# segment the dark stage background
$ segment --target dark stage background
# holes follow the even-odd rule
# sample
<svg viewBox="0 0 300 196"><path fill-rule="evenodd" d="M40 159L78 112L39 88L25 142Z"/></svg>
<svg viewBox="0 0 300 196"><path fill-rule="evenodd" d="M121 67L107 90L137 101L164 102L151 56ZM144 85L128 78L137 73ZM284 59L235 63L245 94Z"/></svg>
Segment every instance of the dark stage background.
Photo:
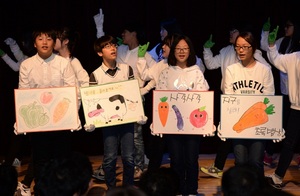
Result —
<svg viewBox="0 0 300 196"><path fill-rule="evenodd" d="M104 32L120 38L123 24L132 20L137 20L143 22L151 48L160 41L160 21L167 18L176 17L185 34L191 38L197 51L198 56L202 58L203 46L204 42L213 34L213 40L216 44L212 49L215 54L223 47L228 45L228 27L237 21L251 22L258 42L263 23L271 16L272 28L280 24L279 36L283 35L283 24L290 14L299 14L299 1L285 0L215 0L197 1L188 0L176 2L172 0L128 0L124 1L102 0L50 0L46 1L38 0L1 0L0 7L1 20L0 25L0 47L12 57L8 47L2 41L8 37L13 37L21 45L21 36L40 25L63 26L74 26L81 34L81 41L75 56L79 59L86 70L90 73L98 67L101 62L93 50L93 43L96 38L96 31L93 16L99 12L99 8L103 8L104 18ZM6 155L12 142L11 137L17 137L21 142L21 154L29 155L29 147L28 136L13 136L13 125L15 121L14 110L14 90L18 85L18 72L15 72L0 59L0 74L1 104L0 109L1 113L0 144L0 156ZM102 154L102 143L101 130L97 130L89 134L82 130L73 134L74 149L82 151L89 155ZM215 125L219 123L219 99L220 93L219 89L221 76L220 70L205 70L205 76L210 86L210 90L215 91ZM200 147L201 153L215 153L219 140L216 136L211 138L204 138ZM274 67L274 76L277 82L277 71ZM146 97L151 101L151 93ZM13 140L13 145L20 143ZM84 121L81 110L82 123ZM145 125L145 132L149 131ZM147 107L146 111L152 110Z"/></svg>

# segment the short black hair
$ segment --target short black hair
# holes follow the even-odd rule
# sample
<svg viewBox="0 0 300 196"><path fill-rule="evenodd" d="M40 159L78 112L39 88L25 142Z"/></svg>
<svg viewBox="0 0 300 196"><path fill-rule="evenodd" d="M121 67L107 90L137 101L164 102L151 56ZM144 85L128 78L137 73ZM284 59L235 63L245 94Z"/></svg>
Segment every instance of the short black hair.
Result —
<svg viewBox="0 0 300 196"><path fill-rule="evenodd" d="M117 44L116 39L113 37L109 35L105 35L97 39L94 43L94 50L96 53L101 52L102 52L102 49L108 44Z"/></svg>
<svg viewBox="0 0 300 196"><path fill-rule="evenodd" d="M262 172L256 167L252 165L248 164L244 164L242 165L238 165L231 167L223 173L222 179L221 182L222 186L222 190L224 194L224 196L251 196L255 192L268 186L268 185L264 176L263 172Z"/></svg>
<svg viewBox="0 0 300 196"><path fill-rule="evenodd" d="M146 38L146 34L144 28L144 27L141 22L137 21L132 21L127 23L123 26L123 30L128 30L130 32L136 32L138 41L140 45L142 45L146 44L147 40Z"/></svg>
<svg viewBox="0 0 300 196"><path fill-rule="evenodd" d="M56 30L56 34L57 38L58 38L62 41L68 39L69 41L67 45L68 49L71 52L70 57L73 57L73 55L75 48L79 42L80 38L80 33L74 29L70 27L66 26L65 26Z"/></svg>
<svg viewBox="0 0 300 196"><path fill-rule="evenodd" d="M42 169L37 179L34 191L36 196L61 196L72 195L76 193L83 195L87 191L89 187L89 183L92 177L93 172L91 163L86 155L78 152L72 152L71 154L65 157L58 157L53 159L46 164Z"/></svg>
<svg viewBox="0 0 300 196"><path fill-rule="evenodd" d="M52 38L54 41L55 42L57 34L57 33L53 28L49 27L45 27L41 26L43 27L39 27L34 30L32 34L33 41L35 42L35 39L39 36L43 34L45 34Z"/></svg>
<svg viewBox="0 0 300 196"><path fill-rule="evenodd" d="M18 175L17 171L15 167L11 165L7 165L4 164L0 165L0 195L11 196L13 196L17 187L18 181Z"/></svg>
<svg viewBox="0 0 300 196"><path fill-rule="evenodd" d="M151 171L148 170L143 173L140 179L138 187L143 190L148 196L158 196L162 195L167 196L173 196L178 194L179 188L179 177L175 171L171 168L167 167L162 167L158 169Z"/></svg>

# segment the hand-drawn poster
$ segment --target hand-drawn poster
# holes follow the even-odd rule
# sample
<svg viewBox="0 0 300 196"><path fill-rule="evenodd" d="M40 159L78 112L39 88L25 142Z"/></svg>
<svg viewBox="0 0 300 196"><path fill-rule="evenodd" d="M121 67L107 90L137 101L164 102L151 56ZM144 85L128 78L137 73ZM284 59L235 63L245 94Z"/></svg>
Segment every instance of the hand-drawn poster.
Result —
<svg viewBox="0 0 300 196"><path fill-rule="evenodd" d="M87 125L93 124L97 127L103 127L122 124L133 122L137 122L144 114L144 110L139 87L137 80L130 80L126 81L86 87L80 89L81 93L82 103L84 111L85 120Z"/></svg>
<svg viewBox="0 0 300 196"><path fill-rule="evenodd" d="M234 138L273 139L280 139L284 136L284 132L282 128L282 96L253 95L221 95L221 122L218 131L220 131L220 135L225 138Z"/></svg>
<svg viewBox="0 0 300 196"><path fill-rule="evenodd" d="M179 91L153 90L153 133L174 134L189 134L210 135L214 134L215 128L213 120L214 120L213 111L214 111L214 107L213 103L214 99L214 91Z"/></svg>
<svg viewBox="0 0 300 196"><path fill-rule="evenodd" d="M78 101L76 87L61 87L57 88L51 88L29 89L14 89L15 97L15 102L16 124L17 130L15 131L19 134L29 132L35 132L56 131L76 129L79 125L78 110Z"/></svg>

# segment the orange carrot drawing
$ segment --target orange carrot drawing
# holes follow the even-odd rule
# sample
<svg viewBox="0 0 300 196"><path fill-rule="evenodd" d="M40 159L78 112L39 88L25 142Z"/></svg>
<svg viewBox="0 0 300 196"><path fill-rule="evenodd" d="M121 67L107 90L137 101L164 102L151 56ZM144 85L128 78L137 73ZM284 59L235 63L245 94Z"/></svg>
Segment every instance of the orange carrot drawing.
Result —
<svg viewBox="0 0 300 196"><path fill-rule="evenodd" d="M240 118L238 122L233 126L233 130L239 133L245 129L248 128L260 125L265 123L268 122L268 115L275 113L274 110L274 106L273 104L267 107L268 102L269 104L269 99L265 97L264 102L258 102L254 104L248 109L244 112L244 113Z"/></svg>
<svg viewBox="0 0 300 196"><path fill-rule="evenodd" d="M56 123L63 119L63 118L67 112L67 111L69 107L69 103L72 102L68 99L66 98L62 98L64 99L60 101L56 106L53 113L53 122Z"/></svg>
<svg viewBox="0 0 300 196"><path fill-rule="evenodd" d="M158 110L159 118L161 122L162 125L165 126L168 118L169 109L169 105L168 102L166 102L168 98L167 97L164 97L160 98L160 100L161 101L158 105Z"/></svg>

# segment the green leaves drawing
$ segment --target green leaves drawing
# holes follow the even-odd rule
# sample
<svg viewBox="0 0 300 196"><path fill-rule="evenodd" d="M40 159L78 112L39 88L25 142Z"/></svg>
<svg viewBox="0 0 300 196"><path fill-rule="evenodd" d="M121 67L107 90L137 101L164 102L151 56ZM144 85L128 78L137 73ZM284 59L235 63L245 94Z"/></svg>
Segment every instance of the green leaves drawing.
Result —
<svg viewBox="0 0 300 196"><path fill-rule="evenodd" d="M43 126L47 124L49 121L49 116L44 112L44 108L40 105L37 105L36 102L34 102L27 105L22 105L19 109L20 114L22 118L23 118L25 123L28 128L35 128L39 126Z"/></svg>

